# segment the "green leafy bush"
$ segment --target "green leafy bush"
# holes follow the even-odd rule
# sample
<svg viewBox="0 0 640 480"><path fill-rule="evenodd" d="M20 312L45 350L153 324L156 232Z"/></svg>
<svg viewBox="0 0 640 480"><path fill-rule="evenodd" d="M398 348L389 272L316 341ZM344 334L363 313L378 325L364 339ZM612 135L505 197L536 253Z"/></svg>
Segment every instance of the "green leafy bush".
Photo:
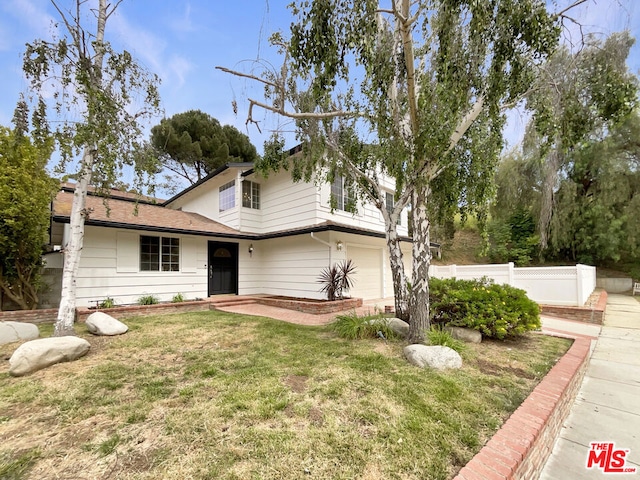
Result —
<svg viewBox="0 0 640 480"><path fill-rule="evenodd" d="M172 303L180 303L185 301L185 299L182 293L178 293L174 295L172 299Z"/></svg>
<svg viewBox="0 0 640 480"><path fill-rule="evenodd" d="M158 304L159 300L156 296L152 295L144 295L138 298L138 304L141 305L151 305Z"/></svg>
<svg viewBox="0 0 640 480"><path fill-rule="evenodd" d="M479 331L486 337L501 339L515 337L529 331L540 328L539 306L527 297L525 291L506 285L496 285L489 279L473 280L441 279L430 278L430 299L432 319L433 324L456 326L471 328Z"/></svg>
<svg viewBox="0 0 640 480"><path fill-rule="evenodd" d="M538 253L539 238L535 233L535 223L530 213L520 209L514 213L505 221L496 219L489 223L488 228L488 252L489 259L493 262L513 262L519 266L528 265Z"/></svg>
<svg viewBox="0 0 640 480"><path fill-rule="evenodd" d="M385 317L380 314L359 316L355 311L350 313L337 316L336 321L331 324L331 329L343 338L350 339L375 338L383 338L388 339L397 337L395 333L388 325Z"/></svg>

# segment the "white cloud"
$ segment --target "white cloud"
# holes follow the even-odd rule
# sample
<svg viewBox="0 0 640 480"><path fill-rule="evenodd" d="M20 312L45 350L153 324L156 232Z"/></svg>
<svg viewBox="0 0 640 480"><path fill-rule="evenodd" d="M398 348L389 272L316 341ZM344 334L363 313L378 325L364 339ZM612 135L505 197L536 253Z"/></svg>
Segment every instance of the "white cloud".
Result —
<svg viewBox="0 0 640 480"><path fill-rule="evenodd" d="M58 34L58 30L56 24L56 20L47 10L49 3L42 0L11 0L2 3L2 10L16 19L18 19L20 24L24 24L38 36L51 38L50 37Z"/></svg>
<svg viewBox="0 0 640 480"><path fill-rule="evenodd" d="M118 10L111 18L109 26L112 33L115 32L117 42L111 42L117 45L121 45L133 54L134 58L143 63L148 69L162 77L166 77L166 72L163 66L163 53L167 45L166 41L142 28L138 25L132 25Z"/></svg>
<svg viewBox="0 0 640 480"><path fill-rule="evenodd" d="M169 67L173 75L177 80L177 85L175 85L175 88L179 88L183 87L186 82L186 79L189 73L194 69L194 65L190 61L183 57L176 55L172 55L169 61Z"/></svg>
<svg viewBox="0 0 640 480"><path fill-rule="evenodd" d="M170 28L176 32L183 33L187 33L195 31L196 29L192 21L191 14L191 4L187 3L185 7L184 14L178 17L174 17L169 23Z"/></svg>

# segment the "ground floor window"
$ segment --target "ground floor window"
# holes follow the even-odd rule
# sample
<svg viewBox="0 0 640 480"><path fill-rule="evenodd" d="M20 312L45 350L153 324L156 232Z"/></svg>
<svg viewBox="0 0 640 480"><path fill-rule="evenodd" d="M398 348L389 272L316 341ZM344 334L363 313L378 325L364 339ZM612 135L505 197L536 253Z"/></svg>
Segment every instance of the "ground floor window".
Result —
<svg viewBox="0 0 640 480"><path fill-rule="evenodd" d="M179 271L180 246L178 238L140 235L140 271Z"/></svg>

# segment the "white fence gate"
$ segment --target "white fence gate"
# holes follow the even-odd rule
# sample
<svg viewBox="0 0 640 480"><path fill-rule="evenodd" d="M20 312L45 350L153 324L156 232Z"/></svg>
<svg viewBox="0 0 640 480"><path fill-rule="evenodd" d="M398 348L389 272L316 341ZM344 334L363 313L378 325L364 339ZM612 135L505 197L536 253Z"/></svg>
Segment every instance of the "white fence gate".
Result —
<svg viewBox="0 0 640 480"><path fill-rule="evenodd" d="M515 267L513 263L497 264L458 266L457 265L441 266L431 265L429 272L430 276L437 278L477 279L484 277L492 279L498 284L507 284L525 290L529 298L540 304L555 305L580 306L584 305L596 286L596 267L578 264L574 266L544 267Z"/></svg>

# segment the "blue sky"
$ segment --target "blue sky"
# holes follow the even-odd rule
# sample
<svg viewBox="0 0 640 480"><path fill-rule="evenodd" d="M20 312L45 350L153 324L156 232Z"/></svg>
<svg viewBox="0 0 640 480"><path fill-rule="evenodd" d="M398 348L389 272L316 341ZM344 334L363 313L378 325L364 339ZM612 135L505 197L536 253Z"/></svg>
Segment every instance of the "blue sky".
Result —
<svg viewBox="0 0 640 480"><path fill-rule="evenodd" d="M245 128L248 95L261 99L261 89L252 83L215 70L216 65L248 71L256 66L250 62L260 58L267 66L271 61L278 67L278 58L268 44L268 36L275 31L288 29L291 17L286 5L292 0L234 0L230 1L196 0L124 0L107 25L107 37L116 47L128 49L139 62L162 79L160 91L166 117L191 109L199 109L208 113L224 124L232 124L248 135L260 152L270 129L278 128L278 118L258 111L263 134L254 127ZM0 0L0 124L8 126L19 94L27 88L21 69L24 44L37 38L50 38L57 15L49 0ZM585 32L607 34L627 28L636 37L640 37L640 0L590 0L569 13L583 25ZM512 113L505 138L512 144L518 140L526 119L520 114ZM640 45L634 45L629 63L630 69L637 74L640 70ZM568 21L564 39L578 41L577 27ZM556 0L549 8L557 12L573 0ZM238 116L234 115L231 105L232 99L238 102ZM59 0L62 5L72 4L71 0Z"/></svg>

